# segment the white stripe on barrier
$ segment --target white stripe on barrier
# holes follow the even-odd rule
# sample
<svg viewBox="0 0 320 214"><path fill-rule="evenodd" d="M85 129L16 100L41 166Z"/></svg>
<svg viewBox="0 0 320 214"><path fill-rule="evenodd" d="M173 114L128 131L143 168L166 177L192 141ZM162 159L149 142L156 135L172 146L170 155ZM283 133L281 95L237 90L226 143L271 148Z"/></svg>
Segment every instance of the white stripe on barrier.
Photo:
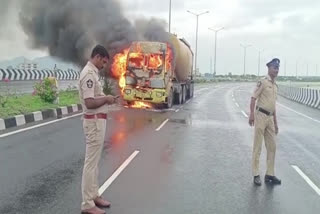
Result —
<svg viewBox="0 0 320 214"><path fill-rule="evenodd" d="M68 113L67 107L61 107L62 116L63 115L69 114Z"/></svg>
<svg viewBox="0 0 320 214"><path fill-rule="evenodd" d="M0 118L0 130L4 130L6 127L5 128L5 123L3 119Z"/></svg>
<svg viewBox="0 0 320 214"><path fill-rule="evenodd" d="M26 124L25 117L24 115L18 115L16 116L15 117L17 126L20 126Z"/></svg>
<svg viewBox="0 0 320 214"><path fill-rule="evenodd" d="M320 108L320 90L317 90L317 100L314 106L316 108Z"/></svg>
<svg viewBox="0 0 320 214"><path fill-rule="evenodd" d="M313 93L312 89L308 89L308 92L309 96L306 104L309 106L310 106L312 101L313 101L313 94L311 93Z"/></svg>
<svg viewBox="0 0 320 214"><path fill-rule="evenodd" d="M78 106L76 104L72 104L72 106L73 112L77 112L78 110Z"/></svg>
<svg viewBox="0 0 320 214"><path fill-rule="evenodd" d="M33 112L34 117L34 121L39 121L43 120L43 117L41 112L39 111L35 112Z"/></svg>
<svg viewBox="0 0 320 214"><path fill-rule="evenodd" d="M303 88L302 101L303 104L306 104L307 96L307 89Z"/></svg>
<svg viewBox="0 0 320 214"><path fill-rule="evenodd" d="M310 104L308 105L313 107L314 104L317 97L316 96L316 90L312 89L311 92L311 97L312 97L309 103Z"/></svg>

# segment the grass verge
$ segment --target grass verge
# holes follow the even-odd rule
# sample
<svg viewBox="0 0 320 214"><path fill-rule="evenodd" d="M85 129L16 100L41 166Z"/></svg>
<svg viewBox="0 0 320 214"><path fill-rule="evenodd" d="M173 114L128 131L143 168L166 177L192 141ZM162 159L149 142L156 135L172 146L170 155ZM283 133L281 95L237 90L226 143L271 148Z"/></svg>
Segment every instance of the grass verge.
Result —
<svg viewBox="0 0 320 214"><path fill-rule="evenodd" d="M78 91L64 91L59 93L59 97L60 101L59 104L54 104L46 103L41 100L39 96L35 96L27 94L25 95L13 95L9 97L7 102L4 107L0 106L0 118L6 118L21 114L25 114L30 113L35 111L39 111L47 109L60 107L63 106L67 106L72 104L76 104L80 102L79 99Z"/></svg>

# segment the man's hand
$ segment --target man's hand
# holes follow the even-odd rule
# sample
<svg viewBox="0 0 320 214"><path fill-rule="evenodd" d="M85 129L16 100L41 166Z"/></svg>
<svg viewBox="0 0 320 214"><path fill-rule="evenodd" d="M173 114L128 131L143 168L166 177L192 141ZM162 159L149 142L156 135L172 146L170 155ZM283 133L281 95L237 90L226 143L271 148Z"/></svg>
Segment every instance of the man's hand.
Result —
<svg viewBox="0 0 320 214"><path fill-rule="evenodd" d="M120 96L116 96L108 95L106 97L108 105L109 104L113 104L118 100L116 99Z"/></svg>
<svg viewBox="0 0 320 214"><path fill-rule="evenodd" d="M249 124L250 126L254 126L254 114L252 113L250 113L249 120Z"/></svg>

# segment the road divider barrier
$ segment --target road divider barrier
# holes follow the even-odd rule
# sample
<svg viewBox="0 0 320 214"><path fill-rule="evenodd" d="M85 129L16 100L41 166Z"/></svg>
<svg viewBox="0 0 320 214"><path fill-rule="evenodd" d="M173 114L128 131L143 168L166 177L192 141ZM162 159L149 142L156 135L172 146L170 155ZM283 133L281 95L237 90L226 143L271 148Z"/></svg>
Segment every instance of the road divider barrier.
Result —
<svg viewBox="0 0 320 214"><path fill-rule="evenodd" d="M286 86L280 85L279 88L278 93L279 95L289 99L306 105L315 108L320 109L320 90L309 88L301 88Z"/></svg>
<svg viewBox="0 0 320 214"><path fill-rule="evenodd" d="M15 81L26 80L41 80L47 77L55 77L59 80L75 80L79 79L80 75L80 71L70 70L62 70L58 69L54 70L44 69L40 70L36 69L29 70L21 69L4 69L0 68L0 81L7 80Z"/></svg>

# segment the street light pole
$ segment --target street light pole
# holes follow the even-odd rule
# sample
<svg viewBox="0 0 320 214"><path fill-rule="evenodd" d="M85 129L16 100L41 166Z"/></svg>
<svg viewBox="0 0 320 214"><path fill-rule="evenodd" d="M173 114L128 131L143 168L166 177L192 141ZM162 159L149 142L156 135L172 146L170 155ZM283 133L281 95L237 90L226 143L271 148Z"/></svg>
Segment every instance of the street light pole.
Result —
<svg viewBox="0 0 320 214"><path fill-rule="evenodd" d="M261 60L261 53L265 50L263 49L259 49L258 52L258 72L257 76L258 78L260 74L260 70L261 64L260 66Z"/></svg>
<svg viewBox="0 0 320 214"><path fill-rule="evenodd" d="M296 61L296 80L298 76L298 61Z"/></svg>
<svg viewBox="0 0 320 214"><path fill-rule="evenodd" d="M196 41L195 56L195 72L197 72L197 57L198 41L198 28L199 16L209 13L209 11L207 11L202 13L196 14L198 13L194 13L189 10L187 12L191 14L196 16ZM197 73L196 74L197 76Z"/></svg>
<svg viewBox="0 0 320 214"><path fill-rule="evenodd" d="M172 4L172 0L169 0L169 33L171 33L171 10Z"/></svg>
<svg viewBox="0 0 320 214"><path fill-rule="evenodd" d="M224 27L222 27L218 29L208 28L208 29L215 32L215 37L214 52L214 74L216 74L216 64L217 48L217 36L218 32L224 29Z"/></svg>
<svg viewBox="0 0 320 214"><path fill-rule="evenodd" d="M240 44L244 49L244 74L243 74L245 77L246 69L246 49L252 45L244 45Z"/></svg>

